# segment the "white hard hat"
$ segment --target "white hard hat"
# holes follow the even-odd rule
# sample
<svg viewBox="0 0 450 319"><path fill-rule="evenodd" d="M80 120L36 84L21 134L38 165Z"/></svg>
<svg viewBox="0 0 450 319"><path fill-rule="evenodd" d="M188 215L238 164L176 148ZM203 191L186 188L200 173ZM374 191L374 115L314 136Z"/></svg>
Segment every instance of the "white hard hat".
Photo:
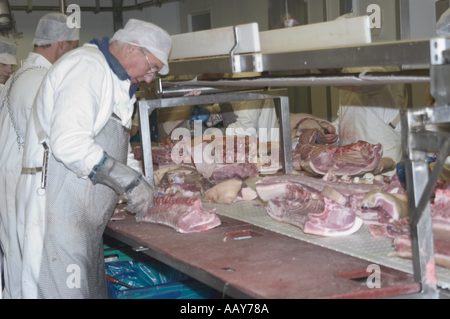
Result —
<svg viewBox="0 0 450 319"><path fill-rule="evenodd" d="M0 63L11 65L12 64L17 64L16 56L17 48L17 47L14 42L5 37L0 37Z"/></svg>
<svg viewBox="0 0 450 319"><path fill-rule="evenodd" d="M151 23L134 19L130 19L123 29L118 30L111 39L110 43L117 41L136 45L145 48L164 64L163 68L158 72L162 75L165 75L169 73L168 59L172 45L172 40L169 34L161 28Z"/></svg>
<svg viewBox="0 0 450 319"><path fill-rule="evenodd" d="M48 45L60 41L74 41L79 40L79 29L74 27L70 29L67 24L68 16L64 14L60 13L49 13L42 17L39 22L35 33L35 37L32 43L33 45L40 46Z"/></svg>
<svg viewBox="0 0 450 319"><path fill-rule="evenodd" d="M436 25L435 28L437 36L442 37L450 37L450 9L449 9L443 13Z"/></svg>

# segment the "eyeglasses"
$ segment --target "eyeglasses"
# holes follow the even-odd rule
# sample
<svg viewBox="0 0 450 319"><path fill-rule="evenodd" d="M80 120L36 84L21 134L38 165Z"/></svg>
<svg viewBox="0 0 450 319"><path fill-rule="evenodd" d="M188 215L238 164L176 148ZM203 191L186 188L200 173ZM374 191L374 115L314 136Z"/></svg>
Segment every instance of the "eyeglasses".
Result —
<svg viewBox="0 0 450 319"><path fill-rule="evenodd" d="M146 72L146 75L156 75L154 74L160 71L160 68L157 67L155 68L152 67L147 56L142 48L140 48L140 49L142 53L146 59L149 66L149 71Z"/></svg>

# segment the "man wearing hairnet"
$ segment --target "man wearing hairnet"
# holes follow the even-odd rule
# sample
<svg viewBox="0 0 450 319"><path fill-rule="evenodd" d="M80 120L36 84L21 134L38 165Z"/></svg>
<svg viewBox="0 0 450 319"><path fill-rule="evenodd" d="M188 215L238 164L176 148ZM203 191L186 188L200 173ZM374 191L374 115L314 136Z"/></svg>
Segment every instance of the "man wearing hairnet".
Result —
<svg viewBox="0 0 450 319"><path fill-rule="evenodd" d="M17 64L16 57L15 58L17 47L13 42L8 39L4 37L0 37L0 92L2 91L5 83L12 72L12 64ZM1 241L1 236L0 239L0 300L2 297L2 286L3 288L2 280L4 264L3 259L3 255ZM1 215L1 211L3 210L2 205L6 205L4 200L0 202L0 217ZM2 231L1 228L3 227L0 218L0 232ZM0 114L3 107L0 104ZM0 133L2 128L0 126ZM2 191L1 186L0 187L0 191ZM4 194L4 192L1 193Z"/></svg>
<svg viewBox="0 0 450 319"><path fill-rule="evenodd" d="M43 167L43 185L37 180L21 183L26 191L16 198L26 203L22 288L24 298L107 298L102 236L107 223L112 215L120 194L127 200L127 210L135 214L138 222L153 205L153 190L141 172L138 162L134 159L129 142L129 133L137 83L142 81L151 82L156 72L167 74L169 70L167 61L171 47L171 38L165 31L153 24L131 19L124 28L116 32L112 38L95 39L82 47L67 54L53 65L45 77L37 94L26 136L34 132L34 140L41 144L37 149L24 150L23 167ZM43 157L48 159L48 169L43 163ZM37 191L42 197L36 196Z"/></svg>
<svg viewBox="0 0 450 319"><path fill-rule="evenodd" d="M6 81L12 73L12 65L17 65L16 55L17 47L12 41L7 38L0 36L0 90L2 90Z"/></svg>
<svg viewBox="0 0 450 319"><path fill-rule="evenodd" d="M65 53L78 46L79 33L78 29L69 29L66 23L68 16L58 13L50 13L41 18L38 24L33 42L34 48L29 54L23 65L7 82L0 98L2 109L0 113L0 146L1 150L0 159L0 238L5 254L5 297L21 298L21 278L22 260L20 246L22 245L24 224L23 215L16 212L15 197L17 183L21 174L37 174L33 171L22 171L22 154L25 143L26 125L37 91L44 76L53 63Z"/></svg>

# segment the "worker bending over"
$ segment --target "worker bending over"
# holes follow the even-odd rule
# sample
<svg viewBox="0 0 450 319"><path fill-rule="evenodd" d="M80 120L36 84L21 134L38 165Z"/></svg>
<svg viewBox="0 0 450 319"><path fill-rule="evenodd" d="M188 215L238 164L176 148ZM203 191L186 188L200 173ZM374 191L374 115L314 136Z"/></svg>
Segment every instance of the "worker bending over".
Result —
<svg viewBox="0 0 450 319"><path fill-rule="evenodd" d="M131 18L124 28L116 32L112 38L96 39L60 59L45 76L36 98L34 117L28 129L36 131L40 147L38 153L24 151L26 156L35 154L34 161L42 167L43 152L48 152L48 169L44 172L45 188L34 184L18 199L27 201L23 271L23 293L26 298L107 298L102 237L105 227L112 215L120 193L127 201L127 210L136 215L138 222L153 205L153 190L141 172L139 165L130 151L129 134L137 84L142 81L151 82L156 73L167 74L169 70L167 61L171 46L171 38L165 31L153 24ZM44 196L44 200L36 201L36 191Z"/></svg>

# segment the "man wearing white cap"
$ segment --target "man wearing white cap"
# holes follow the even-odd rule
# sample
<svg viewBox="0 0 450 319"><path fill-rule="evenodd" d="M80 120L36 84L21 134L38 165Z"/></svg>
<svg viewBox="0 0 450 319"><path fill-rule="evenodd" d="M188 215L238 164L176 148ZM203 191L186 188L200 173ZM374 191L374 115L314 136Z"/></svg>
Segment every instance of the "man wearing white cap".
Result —
<svg viewBox="0 0 450 319"><path fill-rule="evenodd" d="M0 157L0 238L5 254L5 297L22 298L21 290L22 260L20 248L22 244L24 223L23 216L17 213L15 201L16 186L22 170L22 155L25 143L26 128L32 105L39 87L44 76L53 63L67 52L78 46L79 32L76 28L72 29L68 28L66 23L68 16L58 13L51 13L42 17L37 26L33 43L34 49L29 54L23 65L6 83L5 87L0 96L1 105L0 118L0 146L2 150Z"/></svg>
<svg viewBox="0 0 450 319"><path fill-rule="evenodd" d="M48 154L48 169L43 171L46 187L41 188L40 181L22 184L26 191L26 218L22 280L24 297L29 298L107 298L102 236L107 223L112 215L120 193L127 201L127 210L136 214L138 222L153 204L153 189L142 175L138 162L134 159L129 142L129 133L137 83L143 81L150 83L156 72L167 74L169 70L167 61L171 47L171 37L162 29L150 23L132 19L110 39L95 40L71 52L55 63L44 79L37 95L28 131L37 133L40 146L37 152L25 150L23 165L29 167L43 167L44 148ZM35 196L37 190L43 197Z"/></svg>
<svg viewBox="0 0 450 319"><path fill-rule="evenodd" d="M12 72L12 65L17 65L16 55L17 47L12 41L7 38L0 36L0 90L3 89L5 83L11 74Z"/></svg>

